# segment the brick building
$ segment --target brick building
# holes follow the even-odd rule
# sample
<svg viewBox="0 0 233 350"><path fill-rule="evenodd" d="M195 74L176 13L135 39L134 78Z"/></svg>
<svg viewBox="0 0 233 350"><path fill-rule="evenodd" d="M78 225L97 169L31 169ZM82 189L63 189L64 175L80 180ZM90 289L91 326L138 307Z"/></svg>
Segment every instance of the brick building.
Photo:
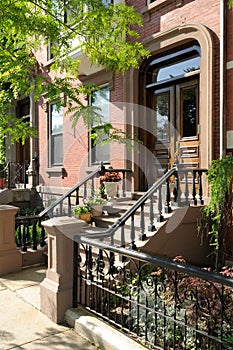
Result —
<svg viewBox="0 0 233 350"><path fill-rule="evenodd" d="M101 161L114 167L131 168L133 172L132 190L145 191L149 184L156 179L158 173L171 166L177 158L184 166L198 168L208 168L212 160L233 151L233 113L231 93L233 86L233 39L232 10L227 9L227 0L150 0L128 0L127 4L133 6L143 16L143 26L139 31L144 44L151 54L149 58L143 61L138 69L131 69L123 76L116 76L102 67L91 66L78 50L72 54L81 60L80 71L80 80L84 83L94 83L101 87L101 92L96 92L94 100L85 102L101 107L105 119L114 122L116 126L122 128L132 137L136 136L143 142L128 150L124 145L114 144L95 148L90 139L90 134L80 120L74 129L65 110L57 111L54 104L48 104L43 97L34 106L32 98L18 102L18 116L31 115L32 122L39 128L39 138L23 146L17 146L12 152L18 162L28 157L33 165L32 158L37 159L39 164L39 177L35 178L41 192L51 195L72 186L84 177L87 172L99 165ZM36 57L48 74L51 58L48 47Z"/></svg>

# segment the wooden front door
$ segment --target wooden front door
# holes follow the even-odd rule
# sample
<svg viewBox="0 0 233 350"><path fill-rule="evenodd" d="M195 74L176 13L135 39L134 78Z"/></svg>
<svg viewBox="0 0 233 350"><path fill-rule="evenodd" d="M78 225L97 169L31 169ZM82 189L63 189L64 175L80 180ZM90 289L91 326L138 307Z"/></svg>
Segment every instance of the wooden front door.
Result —
<svg viewBox="0 0 233 350"><path fill-rule="evenodd" d="M176 160L185 167L198 167L200 161L199 157L198 112L198 80L191 80L188 82L180 83L172 86L154 91L154 105L153 107L155 111L155 140L153 152L155 156L157 163L161 173L166 169L171 168Z"/></svg>
<svg viewBox="0 0 233 350"><path fill-rule="evenodd" d="M200 47L196 42L192 42L181 47L176 48L151 57L142 68L141 75L141 85L143 89L140 97L141 99L140 103L148 108L153 115L144 119L145 130L140 135L143 143L148 151L148 155L153 154L156 171L158 176L163 174L165 170L171 168L176 160L185 167L197 168L200 164L199 139L199 85L200 63ZM145 190L147 181L142 179L140 189ZM147 162L143 157L142 161Z"/></svg>

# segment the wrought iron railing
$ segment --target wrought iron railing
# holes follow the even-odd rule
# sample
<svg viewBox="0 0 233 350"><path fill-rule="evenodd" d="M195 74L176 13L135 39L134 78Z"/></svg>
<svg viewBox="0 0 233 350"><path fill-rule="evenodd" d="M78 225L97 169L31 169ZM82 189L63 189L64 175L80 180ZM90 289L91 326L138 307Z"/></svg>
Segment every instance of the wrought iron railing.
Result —
<svg viewBox="0 0 233 350"><path fill-rule="evenodd" d="M4 185L1 187L10 189L15 188L19 185L23 186L22 187L22 188L26 188L28 183L28 177L27 172L29 165L28 161L24 161L23 163L8 162L5 167L3 167L0 171L0 178L4 178L5 180Z"/></svg>
<svg viewBox="0 0 233 350"><path fill-rule="evenodd" d="M57 199L37 215L16 216L16 242L22 251L26 252L28 247L32 247L33 250L36 250L39 243L42 248L45 244L45 233L44 228L41 224L41 222L49 218L57 216L71 216L73 207L82 203L84 199L98 190L100 185L99 176L104 174L106 172L118 172L122 174L122 180L119 195L123 197L126 195L126 173L132 173L132 169L107 169L103 166L100 167L89 174L82 180L72 188L70 189L63 195Z"/></svg>
<svg viewBox="0 0 233 350"><path fill-rule="evenodd" d="M151 349L208 350L229 350L233 348L233 279L217 273L198 268L192 267L182 263L151 256L132 250L120 247L115 247L92 238L83 236L80 243L74 242L74 299L73 307L81 305L114 326L127 333ZM124 261L118 258L124 255ZM233 276L233 269L230 274Z"/></svg>
<svg viewBox="0 0 233 350"><path fill-rule="evenodd" d="M99 239L108 243L109 241L113 245L130 248L136 250L137 246L136 242L145 240L147 237L147 232L156 230L156 221L161 222L165 219L163 215L171 213L172 209L173 208L186 205L204 205L203 196L202 175L208 170L202 169L188 169L175 166L165 173L157 182L153 184L145 194L140 198L121 216L115 222L112 226L108 228L105 232L101 231L94 234L92 232L92 237Z"/></svg>
<svg viewBox="0 0 233 350"><path fill-rule="evenodd" d="M16 216L15 221L16 242L17 246L21 249L21 251L25 252L28 250L28 246L32 248L32 250L37 250L38 244L42 247L46 246L45 237L45 230L41 223L43 219L38 215L27 215L25 216Z"/></svg>

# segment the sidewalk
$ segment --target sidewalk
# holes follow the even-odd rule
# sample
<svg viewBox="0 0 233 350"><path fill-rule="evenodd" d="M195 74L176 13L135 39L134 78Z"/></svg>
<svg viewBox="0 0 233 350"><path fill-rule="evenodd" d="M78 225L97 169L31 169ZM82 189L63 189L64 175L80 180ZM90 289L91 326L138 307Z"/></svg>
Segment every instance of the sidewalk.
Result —
<svg viewBox="0 0 233 350"><path fill-rule="evenodd" d="M45 268L42 266L36 266L24 269L20 272L0 277L0 350L16 349L25 350L67 350L71 349L86 350L96 350L98 349L83 337L79 335L69 327L55 324L43 314L39 311L40 305L40 289L39 285L45 276Z"/></svg>

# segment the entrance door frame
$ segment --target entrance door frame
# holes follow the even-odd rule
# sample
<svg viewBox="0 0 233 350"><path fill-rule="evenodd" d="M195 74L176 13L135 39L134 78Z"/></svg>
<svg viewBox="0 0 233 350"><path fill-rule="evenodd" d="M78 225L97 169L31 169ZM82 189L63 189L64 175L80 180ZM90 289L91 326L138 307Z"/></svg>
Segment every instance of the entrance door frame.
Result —
<svg viewBox="0 0 233 350"><path fill-rule="evenodd" d="M163 32L155 33L144 41L144 45L153 55L164 52L170 49L184 45L194 40L198 42L201 50L200 73L200 77L199 84L200 88L199 111L200 145L201 159L200 168L208 168L213 158L213 71L213 65L214 47L212 35L206 27L197 23L178 26ZM146 83L139 75L138 70L132 69L125 75L124 83L125 88L124 95L126 103L136 104L140 104L139 97L140 84ZM141 182L141 175L147 163L146 158L141 168L138 149L127 155L127 164L131 163L131 166L134 172L134 190L143 190ZM132 114L126 115L126 123L131 124L133 119L134 127L134 134L137 135L138 129L147 130L146 120L134 110ZM126 88L130 86L130 89Z"/></svg>

